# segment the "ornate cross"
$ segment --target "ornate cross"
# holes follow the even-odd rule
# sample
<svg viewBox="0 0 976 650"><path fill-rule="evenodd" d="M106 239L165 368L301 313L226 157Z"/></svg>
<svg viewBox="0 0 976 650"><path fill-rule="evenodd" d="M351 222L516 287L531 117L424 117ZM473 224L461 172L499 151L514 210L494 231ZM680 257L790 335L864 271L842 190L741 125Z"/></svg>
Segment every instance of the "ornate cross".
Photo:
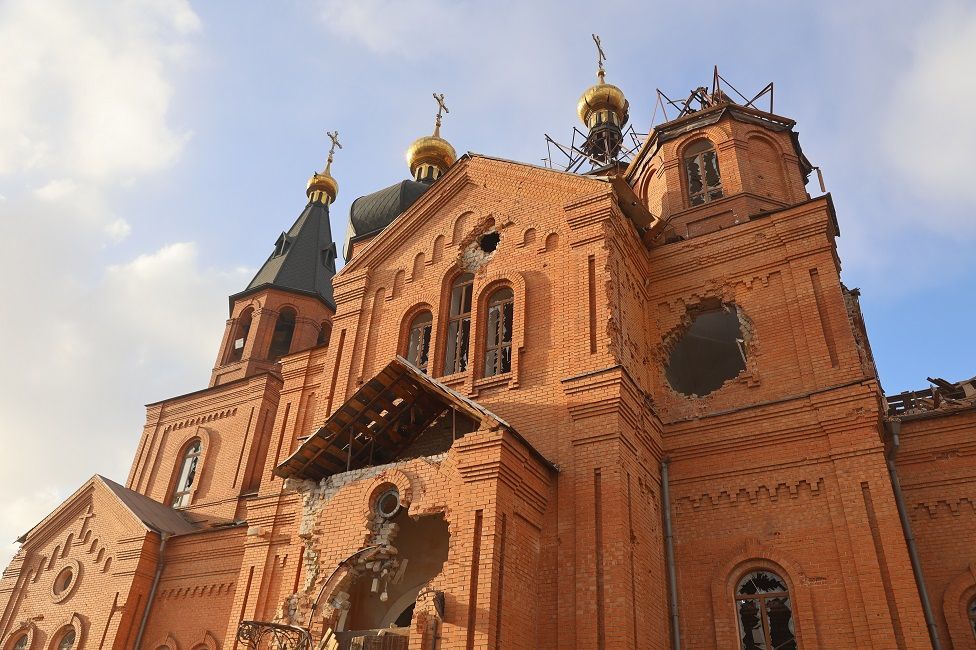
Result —
<svg viewBox="0 0 976 650"><path fill-rule="evenodd" d="M438 104L438 111L436 117L436 126L438 127L441 125L442 113L449 113L449 109L444 102L445 95L443 93L439 94L435 92L433 95Z"/></svg>
<svg viewBox="0 0 976 650"><path fill-rule="evenodd" d="M333 159L334 153L337 147L342 150L342 146L339 140L339 136L338 131L332 132L327 131L327 134L330 139L332 143L329 153L328 158L328 162L331 163Z"/></svg>
<svg viewBox="0 0 976 650"><path fill-rule="evenodd" d="M603 63L607 58L602 48L600 38L595 32L592 36L598 51L598 73L597 73L601 83L604 83L605 71Z"/></svg>

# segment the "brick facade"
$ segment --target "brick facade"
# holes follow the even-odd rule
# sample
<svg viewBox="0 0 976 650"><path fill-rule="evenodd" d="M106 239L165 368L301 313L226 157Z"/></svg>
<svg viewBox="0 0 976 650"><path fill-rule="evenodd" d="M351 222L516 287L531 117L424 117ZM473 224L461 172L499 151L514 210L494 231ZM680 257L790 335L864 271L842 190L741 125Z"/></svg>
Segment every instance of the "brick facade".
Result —
<svg viewBox="0 0 976 650"><path fill-rule="evenodd" d="M271 285L235 298L209 388L149 405L146 425L121 499L97 476L28 534L0 584L0 650L28 635L28 649L53 647L69 626L77 628L76 648L143 648L171 650L244 647L237 637L241 621L273 622L357 648L354 631L396 627L383 647L471 650L493 648L672 648L671 619L676 613L682 648L741 647L734 591L750 571L771 571L787 586L798 648L932 648L888 470L887 412L854 294L842 286L835 241L840 231L829 195L811 198L804 187L808 169L790 120L722 102L659 127L621 176L576 175L468 153L380 233L354 239L350 262L333 278L333 303ZM897 460L943 648L976 648L967 608L976 591L973 411L904 420ZM432 315L429 373L441 383L414 396L419 404L449 406L427 429L412 431L392 462L352 467L353 436L326 438L324 423L355 411L378 431L389 411L368 410L394 387L368 388L406 348L411 320L426 309ZM733 314L743 367L702 396L673 389L677 347L705 312ZM463 372L445 372L453 282L464 272L473 273L468 364ZM513 292L510 370L485 373L490 299L502 287ZM199 441L199 459L181 515L191 530L168 530L129 493L170 506L187 452ZM707 139L716 156L722 195L691 206L686 160ZM311 441L347 456L348 471L296 475L285 462L306 455ZM287 355L269 359L268 352L284 312L296 314ZM54 594L56 577L69 562L81 574L74 593ZM377 504L391 488L399 495L400 510L387 518ZM668 542L673 549L677 602L670 603ZM497 249L481 249L481 236L498 233ZM674 539L664 536L669 514Z"/></svg>

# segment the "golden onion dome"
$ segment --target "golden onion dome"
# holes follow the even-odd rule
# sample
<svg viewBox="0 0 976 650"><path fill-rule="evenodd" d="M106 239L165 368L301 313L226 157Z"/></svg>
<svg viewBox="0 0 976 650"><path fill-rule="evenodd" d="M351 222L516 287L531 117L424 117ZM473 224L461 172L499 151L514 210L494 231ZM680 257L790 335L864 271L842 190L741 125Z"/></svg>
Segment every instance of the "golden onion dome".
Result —
<svg viewBox="0 0 976 650"><path fill-rule="evenodd" d="M629 103L621 89L614 85L605 83L601 79L601 82L588 88L581 96L577 108L579 117L587 126L592 127L591 118L596 114L602 111L612 112L616 117L617 126L621 126L627 122L629 111Z"/></svg>
<svg viewBox="0 0 976 650"><path fill-rule="evenodd" d="M449 142L439 136L439 127L433 135L420 137L411 144L406 153L406 159L412 175L416 178L422 166L427 165L436 169L435 178L448 169L455 161L457 156L454 148ZM421 177L427 176L421 173Z"/></svg>
<svg viewBox="0 0 976 650"><path fill-rule="evenodd" d="M338 184L336 179L330 174L331 160L322 173L316 172L312 174L307 184L306 194L310 200L326 203L332 203L336 198L338 191Z"/></svg>

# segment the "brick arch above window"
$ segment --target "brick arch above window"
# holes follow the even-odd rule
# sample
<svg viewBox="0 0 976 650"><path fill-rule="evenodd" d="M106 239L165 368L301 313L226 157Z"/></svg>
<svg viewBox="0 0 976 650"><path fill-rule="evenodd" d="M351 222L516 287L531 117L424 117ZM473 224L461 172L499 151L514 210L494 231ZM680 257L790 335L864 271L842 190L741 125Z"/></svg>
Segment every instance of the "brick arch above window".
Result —
<svg viewBox="0 0 976 650"><path fill-rule="evenodd" d="M817 636L811 591L809 586L799 581L804 572L797 563L780 551L760 543L758 539L749 539L716 568L712 580L711 589L716 648L737 648L737 635L738 625L735 618L735 592L741 579L750 572L764 569L775 573L787 583L793 608L792 612L797 643L800 648L820 648Z"/></svg>
<svg viewBox="0 0 976 650"><path fill-rule="evenodd" d="M949 635L954 647L959 648L969 648L976 647L976 634L970 621L969 610L970 605L976 597L976 563L970 563L965 570L958 574L948 585L943 593L943 613L948 629Z"/></svg>
<svg viewBox="0 0 976 650"><path fill-rule="evenodd" d="M37 635L37 625L32 621L23 622L9 634L1 647L5 650L14 650L23 637L27 637L26 645L22 646L27 650L35 650L34 642Z"/></svg>
<svg viewBox="0 0 976 650"><path fill-rule="evenodd" d="M483 377L483 371L485 348L485 329L487 321L488 301L497 289L507 287L513 291L513 323L511 372L502 376L508 377L509 388L518 388L520 380L521 358L525 348L526 314L527 286L524 274L517 272L509 274L495 272L482 277L476 276L474 289L475 295L472 328L475 344L472 366L475 370L475 376L481 379L475 380L475 384L493 383L498 377Z"/></svg>
<svg viewBox="0 0 976 650"><path fill-rule="evenodd" d="M205 470L207 466L208 452L212 443L212 431L205 426L199 426L194 429L189 428L168 433L174 438L167 441L172 447L178 449L176 456L175 466L170 469L170 477L163 503L171 504L187 450L195 439L200 441L200 446L195 477L190 487L187 501L187 505L192 505L205 477ZM158 457L160 463L165 455L161 454Z"/></svg>
<svg viewBox="0 0 976 650"><path fill-rule="evenodd" d="M432 368L431 364L434 350L436 346L436 330L435 311L429 302L421 302L413 305L404 312L401 318L397 342L397 354L405 358L427 372ZM430 332L426 341L426 356L427 362L421 367L413 356L413 345L418 342L413 340L412 335L414 323L423 314L428 314Z"/></svg>

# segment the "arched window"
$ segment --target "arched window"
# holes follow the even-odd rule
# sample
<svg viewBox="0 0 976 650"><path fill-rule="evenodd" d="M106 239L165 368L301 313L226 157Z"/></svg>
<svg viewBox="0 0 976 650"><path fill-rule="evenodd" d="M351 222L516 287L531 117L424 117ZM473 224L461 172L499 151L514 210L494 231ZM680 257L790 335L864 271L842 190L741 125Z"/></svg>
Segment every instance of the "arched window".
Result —
<svg viewBox="0 0 976 650"><path fill-rule="evenodd" d="M968 617L975 637L976 635L976 597L970 601L968 609Z"/></svg>
<svg viewBox="0 0 976 650"><path fill-rule="evenodd" d="M276 361L289 353L295 326L296 318L296 312L290 308L285 308L280 311L275 325L269 350L268 357L271 361Z"/></svg>
<svg viewBox="0 0 976 650"><path fill-rule="evenodd" d="M331 325L327 322L323 322L320 327L318 335L316 344L317 346L324 345L328 345L330 340L331 334Z"/></svg>
<svg viewBox="0 0 976 650"><path fill-rule="evenodd" d="M784 580L772 572L762 570L749 573L739 583L736 595L737 616L742 650L796 650L797 646L788 588Z"/></svg>
<svg viewBox="0 0 976 650"><path fill-rule="evenodd" d="M429 351L432 325L432 313L425 310L416 315L412 321L410 327L407 345L406 357L409 362L424 372L428 372Z"/></svg>
<svg viewBox="0 0 976 650"><path fill-rule="evenodd" d="M451 374L464 371L467 367L470 330L473 274L469 273L463 273L456 278L452 286L449 313L449 319L447 335L447 346L445 358L445 374Z"/></svg>
<svg viewBox="0 0 976 650"><path fill-rule="evenodd" d="M231 349L228 354L227 363L233 363L241 360L252 322L253 308L248 308L238 317L234 335L232 340Z"/></svg>
<svg viewBox="0 0 976 650"><path fill-rule="evenodd" d="M499 289L491 294L488 303L488 311L486 328L485 351L484 376L489 377L511 371L512 352L513 310L514 297L511 289L506 287Z"/></svg>
<svg viewBox="0 0 976 650"><path fill-rule="evenodd" d="M56 650L71 650L75 647L76 635L74 628L69 628L60 638L56 646L55 645Z"/></svg>
<svg viewBox="0 0 976 650"><path fill-rule="evenodd" d="M684 160L688 184L689 203L693 206L700 205L712 200L724 197L721 182L718 159L714 148L711 142L707 140L700 140L690 146L686 151Z"/></svg>
<svg viewBox="0 0 976 650"><path fill-rule="evenodd" d="M201 440L195 439L186 447L175 487L171 504L173 508L183 508L189 505L191 493L191 488L194 482L197 471L197 467L201 452Z"/></svg>
<svg viewBox="0 0 976 650"><path fill-rule="evenodd" d="M19 636L13 644L9 646L11 650L27 650L29 638L28 634L24 633Z"/></svg>

